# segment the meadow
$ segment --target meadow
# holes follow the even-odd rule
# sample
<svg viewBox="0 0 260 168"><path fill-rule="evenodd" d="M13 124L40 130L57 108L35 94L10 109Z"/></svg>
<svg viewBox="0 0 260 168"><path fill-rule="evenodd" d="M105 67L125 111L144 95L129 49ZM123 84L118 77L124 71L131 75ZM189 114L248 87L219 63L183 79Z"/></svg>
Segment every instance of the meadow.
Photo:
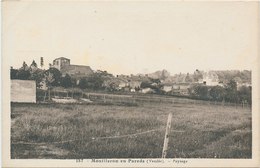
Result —
<svg viewBox="0 0 260 168"><path fill-rule="evenodd" d="M169 145L167 158L252 158L252 146L251 109L231 106L227 106L185 103L174 103L168 102L164 103L146 102L138 103L104 103L82 104L55 104L51 103L31 104L11 103L11 158L16 159L32 158L57 159L115 158L161 158L168 113L172 113L172 124L169 136Z"/></svg>

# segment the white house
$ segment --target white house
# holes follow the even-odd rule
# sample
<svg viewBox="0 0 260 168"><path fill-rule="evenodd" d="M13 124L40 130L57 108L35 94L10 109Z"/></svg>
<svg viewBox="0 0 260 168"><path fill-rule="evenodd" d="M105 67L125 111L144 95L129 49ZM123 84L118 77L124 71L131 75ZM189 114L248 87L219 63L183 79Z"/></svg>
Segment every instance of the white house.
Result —
<svg viewBox="0 0 260 168"><path fill-rule="evenodd" d="M155 91L153 89L149 88L143 88L142 90L141 88L141 93L153 93Z"/></svg>
<svg viewBox="0 0 260 168"><path fill-rule="evenodd" d="M11 80L11 102L15 102L32 103L36 103L36 82L32 80Z"/></svg>
<svg viewBox="0 0 260 168"><path fill-rule="evenodd" d="M210 72L206 72L208 73L203 74L203 79L199 81L199 83L203 83L208 86L215 86L219 85L219 80L217 74Z"/></svg>
<svg viewBox="0 0 260 168"><path fill-rule="evenodd" d="M167 92L171 92L173 90L173 86L171 85L164 85L163 88L164 91Z"/></svg>

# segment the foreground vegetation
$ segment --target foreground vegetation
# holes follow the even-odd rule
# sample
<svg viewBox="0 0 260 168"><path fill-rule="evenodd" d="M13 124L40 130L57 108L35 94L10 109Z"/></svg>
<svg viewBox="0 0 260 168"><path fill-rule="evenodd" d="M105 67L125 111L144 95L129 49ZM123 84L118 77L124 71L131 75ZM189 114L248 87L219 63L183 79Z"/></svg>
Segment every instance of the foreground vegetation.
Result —
<svg viewBox="0 0 260 168"><path fill-rule="evenodd" d="M252 153L251 110L246 108L235 108L235 107L193 104L179 104L165 103L161 104L153 103L123 104L105 104L14 104L11 105L11 158L56 158L65 159L88 158L161 158L166 123L167 117L170 112L173 114L168 153L167 158L251 158ZM143 134L138 134L130 136L121 136L143 132L150 130L154 130Z"/></svg>

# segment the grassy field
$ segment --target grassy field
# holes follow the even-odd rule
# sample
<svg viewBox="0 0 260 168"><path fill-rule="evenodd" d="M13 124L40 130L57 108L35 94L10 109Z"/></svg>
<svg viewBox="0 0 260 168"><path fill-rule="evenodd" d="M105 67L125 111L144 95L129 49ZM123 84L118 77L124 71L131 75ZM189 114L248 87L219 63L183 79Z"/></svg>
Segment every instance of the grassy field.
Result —
<svg viewBox="0 0 260 168"><path fill-rule="evenodd" d="M248 108L233 107L213 105L187 104L159 103L115 104L106 104L11 104L11 157L16 159L29 158L45 158L68 159L91 158L160 158L162 153L165 130L168 114L171 112L173 116L167 158L251 158L252 153L251 110Z"/></svg>

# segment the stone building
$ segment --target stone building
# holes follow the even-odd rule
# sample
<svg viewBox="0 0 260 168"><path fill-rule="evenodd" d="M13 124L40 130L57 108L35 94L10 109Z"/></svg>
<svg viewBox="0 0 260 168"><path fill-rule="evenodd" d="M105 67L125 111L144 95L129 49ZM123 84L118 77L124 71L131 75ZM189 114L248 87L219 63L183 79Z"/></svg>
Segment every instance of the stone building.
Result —
<svg viewBox="0 0 260 168"><path fill-rule="evenodd" d="M63 57L59 57L61 58L55 58L57 59L53 60L53 65L50 67L53 67L59 70L62 74L64 77L67 74L75 78L88 76L92 74L93 74L93 70L88 66L82 65L71 65L70 63L70 59Z"/></svg>

